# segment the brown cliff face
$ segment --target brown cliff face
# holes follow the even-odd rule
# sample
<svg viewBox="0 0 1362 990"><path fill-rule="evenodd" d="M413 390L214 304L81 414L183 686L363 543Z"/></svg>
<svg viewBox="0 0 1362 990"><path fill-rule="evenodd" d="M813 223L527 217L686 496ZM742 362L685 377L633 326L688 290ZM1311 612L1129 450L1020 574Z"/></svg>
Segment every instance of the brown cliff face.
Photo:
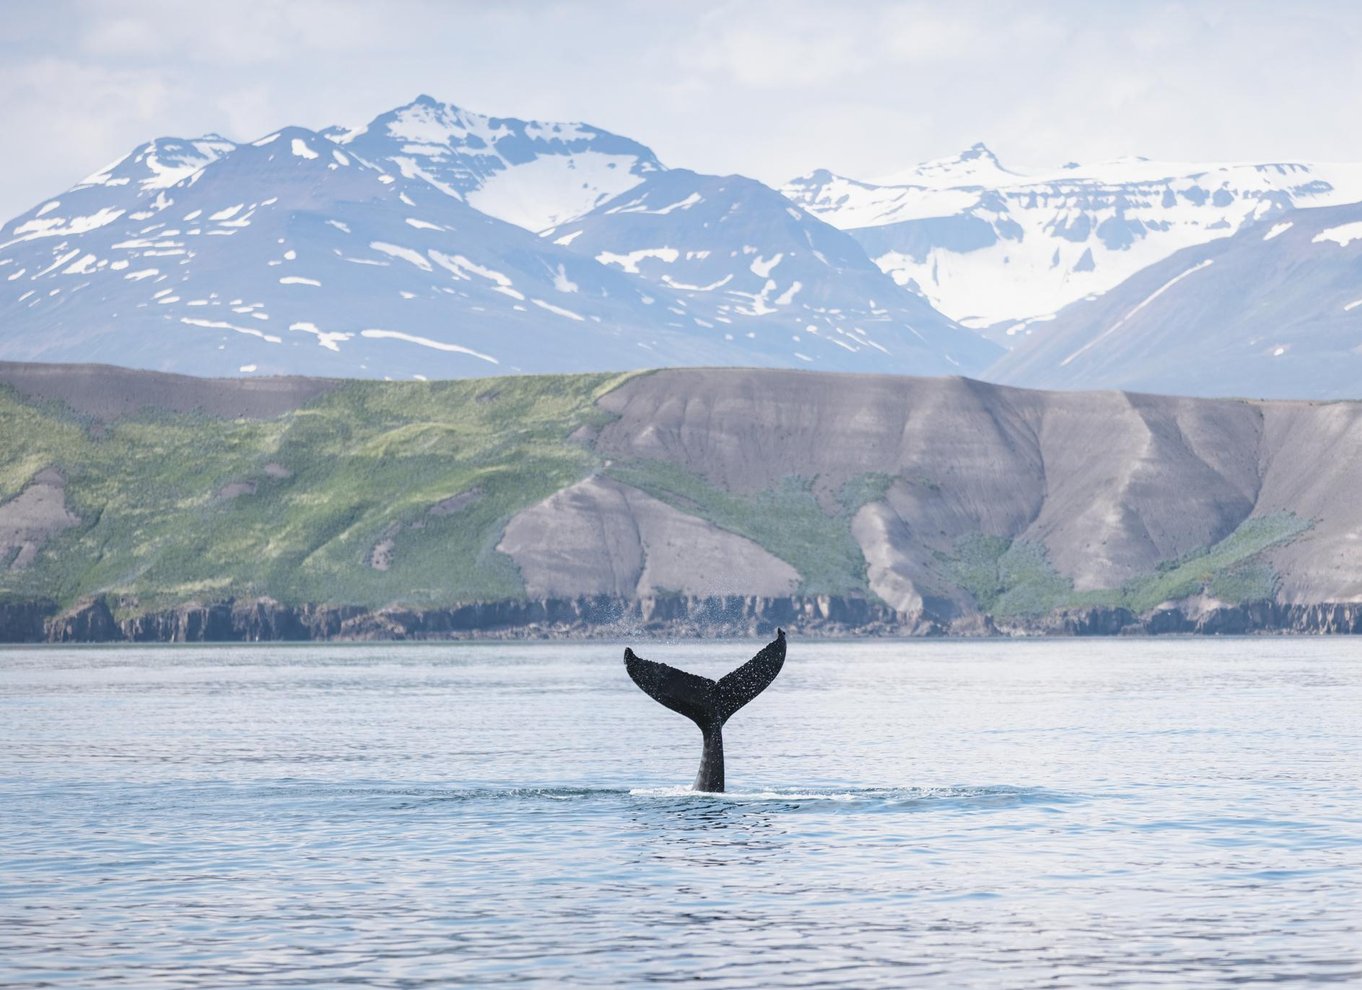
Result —
<svg viewBox="0 0 1362 990"><path fill-rule="evenodd" d="M24 489L14 497L0 504L0 567L19 572L31 566L42 547L55 535L78 524L79 519L69 511L65 497L65 479L59 470L49 467L38 472Z"/></svg>

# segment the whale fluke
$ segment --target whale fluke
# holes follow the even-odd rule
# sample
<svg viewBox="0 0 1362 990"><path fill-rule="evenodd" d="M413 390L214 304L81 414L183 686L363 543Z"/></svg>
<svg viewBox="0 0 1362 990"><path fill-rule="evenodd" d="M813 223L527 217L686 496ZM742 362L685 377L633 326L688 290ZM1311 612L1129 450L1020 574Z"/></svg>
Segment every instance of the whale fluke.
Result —
<svg viewBox="0 0 1362 990"><path fill-rule="evenodd" d="M629 647L623 652L627 673L643 691L664 706L694 721L703 732L704 746L701 764L692 789L699 791L721 792L725 789L722 727L729 718L768 687L780 672L785 659L786 641L783 629L778 629L776 638L747 662L717 681L638 657Z"/></svg>

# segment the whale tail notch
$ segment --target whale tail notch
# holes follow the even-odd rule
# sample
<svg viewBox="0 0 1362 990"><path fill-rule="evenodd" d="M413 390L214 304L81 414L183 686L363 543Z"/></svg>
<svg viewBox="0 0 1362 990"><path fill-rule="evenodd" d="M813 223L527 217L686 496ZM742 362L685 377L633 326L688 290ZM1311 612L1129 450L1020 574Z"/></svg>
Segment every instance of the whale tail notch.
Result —
<svg viewBox="0 0 1362 990"><path fill-rule="evenodd" d="M783 629L778 629L776 638L743 665L716 681L657 662L640 658L627 647L624 652L625 667L630 677L645 693L664 706L685 716L697 724L704 736L704 753L694 789L721 793L724 788L724 767L721 730L724 723L735 713L755 698L772 683L781 670L785 659L786 643Z"/></svg>

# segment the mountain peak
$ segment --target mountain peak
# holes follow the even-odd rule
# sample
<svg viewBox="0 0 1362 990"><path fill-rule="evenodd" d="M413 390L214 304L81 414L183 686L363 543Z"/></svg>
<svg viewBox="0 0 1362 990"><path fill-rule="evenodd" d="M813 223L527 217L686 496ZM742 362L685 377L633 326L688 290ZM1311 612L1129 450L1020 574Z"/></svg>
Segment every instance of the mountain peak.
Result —
<svg viewBox="0 0 1362 990"><path fill-rule="evenodd" d="M873 180L873 184L883 186L915 186L940 189L958 187L973 187L997 185L1016 178L1017 174L1004 167L991 149L982 142L977 142L956 155L927 161L906 170Z"/></svg>
<svg viewBox="0 0 1362 990"><path fill-rule="evenodd" d="M261 147L283 139L314 140L321 136L318 132L301 126L289 125L251 142L253 146Z"/></svg>
<svg viewBox="0 0 1362 990"><path fill-rule="evenodd" d="M82 180L77 187L116 187L134 183L136 188L145 189L167 188L237 147L235 143L215 133L208 133L195 138L159 137L140 145L124 156Z"/></svg>
<svg viewBox="0 0 1362 990"><path fill-rule="evenodd" d="M328 128L323 135L371 162L390 162L404 177L417 178L489 215L532 231L541 231L576 217L641 182L645 175L664 169L651 150L639 143L584 123L569 123L486 116L422 94L409 103L385 112L360 128Z"/></svg>
<svg viewBox="0 0 1362 990"><path fill-rule="evenodd" d="M1002 165L996 154L984 142L976 142L957 156L957 160L961 162L986 162L1003 171L1007 171Z"/></svg>

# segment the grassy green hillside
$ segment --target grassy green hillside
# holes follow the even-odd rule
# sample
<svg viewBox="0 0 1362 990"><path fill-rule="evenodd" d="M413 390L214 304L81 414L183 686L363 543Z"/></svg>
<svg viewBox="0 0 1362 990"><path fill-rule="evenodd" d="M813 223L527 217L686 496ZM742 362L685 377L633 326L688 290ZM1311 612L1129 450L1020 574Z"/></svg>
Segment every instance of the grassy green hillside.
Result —
<svg viewBox="0 0 1362 990"><path fill-rule="evenodd" d="M0 590L15 595L50 595L64 602L94 590L137 596L145 607L197 598L268 594L288 602L321 601L376 605L517 596L522 584L513 563L493 549L506 517L588 474L594 458L582 445L566 441L571 432L600 418L593 399L621 376L582 375L432 383L350 382L304 408L269 421L223 420L190 415L150 414L105 424L83 420L56 404L36 407L0 390L0 502L14 496L44 467L55 466L67 477L66 503L82 522L52 539L29 570L0 571ZM366 563L374 547L387 538L395 565L380 571ZM471 491L476 495L455 512L430 511L444 500Z"/></svg>
<svg viewBox="0 0 1362 990"><path fill-rule="evenodd" d="M1283 512L1245 520L1237 529L1218 543L1161 566L1116 588L1076 592L1070 581L1054 571L1040 545L988 536L967 537L957 543L955 555L937 555L941 571L952 583L969 591L984 611L1000 619L1035 617L1057 608L1090 606L1123 607L1140 614L1161 604L1206 592L1229 603L1273 598L1277 578L1271 568L1257 559L1263 551L1291 539L1310 528L1308 522L1290 513Z"/></svg>

